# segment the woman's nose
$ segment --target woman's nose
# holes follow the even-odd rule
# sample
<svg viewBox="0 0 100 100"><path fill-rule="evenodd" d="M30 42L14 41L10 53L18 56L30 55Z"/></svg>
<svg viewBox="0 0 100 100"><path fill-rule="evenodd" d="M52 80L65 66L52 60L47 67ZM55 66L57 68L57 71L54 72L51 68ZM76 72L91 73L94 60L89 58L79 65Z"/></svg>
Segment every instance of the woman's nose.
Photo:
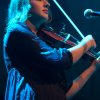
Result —
<svg viewBox="0 0 100 100"><path fill-rule="evenodd" d="M50 3L46 0L44 0L45 7L48 8L50 7Z"/></svg>

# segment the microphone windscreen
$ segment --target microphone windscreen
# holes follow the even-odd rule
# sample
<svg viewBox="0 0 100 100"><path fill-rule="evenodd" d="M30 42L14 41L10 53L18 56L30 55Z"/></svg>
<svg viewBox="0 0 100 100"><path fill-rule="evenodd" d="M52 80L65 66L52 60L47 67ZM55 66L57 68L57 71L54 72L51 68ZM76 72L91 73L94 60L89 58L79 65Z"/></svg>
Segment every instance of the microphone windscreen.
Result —
<svg viewBox="0 0 100 100"><path fill-rule="evenodd" d="M92 18L91 13L93 12L92 9L86 9L84 12L84 16L88 19Z"/></svg>

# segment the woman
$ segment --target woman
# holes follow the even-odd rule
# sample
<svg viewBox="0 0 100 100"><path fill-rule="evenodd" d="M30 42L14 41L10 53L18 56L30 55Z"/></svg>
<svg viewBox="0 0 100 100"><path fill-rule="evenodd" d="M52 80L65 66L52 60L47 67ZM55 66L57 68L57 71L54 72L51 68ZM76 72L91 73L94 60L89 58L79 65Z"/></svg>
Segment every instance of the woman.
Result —
<svg viewBox="0 0 100 100"><path fill-rule="evenodd" d="M86 36L77 46L68 49L64 48L60 48L56 49L57 48L53 47L45 41L46 39L41 38L41 34L44 34L40 31L41 29L41 25L45 24L51 21L52 19L51 13L50 10L50 4L48 0L11 0L8 12L8 21L6 31L7 29L7 31L4 37L4 58L8 73L8 77L6 90L5 97L6 100L13 100L17 99L28 100L63 100L72 98L84 85L86 82L95 71L100 66L99 62L99 58L91 64L91 66L87 69L76 79L72 82L71 83L67 82L66 75L63 73L82 57L82 55L86 52L91 48L96 47L96 45L95 41L91 35Z"/></svg>

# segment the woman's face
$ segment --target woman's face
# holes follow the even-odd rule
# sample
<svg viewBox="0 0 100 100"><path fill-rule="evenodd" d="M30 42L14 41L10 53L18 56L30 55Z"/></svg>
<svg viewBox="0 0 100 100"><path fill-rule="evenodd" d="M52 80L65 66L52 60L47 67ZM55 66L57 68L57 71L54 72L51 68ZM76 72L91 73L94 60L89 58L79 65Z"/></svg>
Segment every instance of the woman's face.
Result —
<svg viewBox="0 0 100 100"><path fill-rule="evenodd" d="M30 11L33 15L35 17L38 19L39 17L39 19L48 20L49 14L49 10L48 10L50 6L49 2L47 1L49 0L30 0L30 3L31 7Z"/></svg>

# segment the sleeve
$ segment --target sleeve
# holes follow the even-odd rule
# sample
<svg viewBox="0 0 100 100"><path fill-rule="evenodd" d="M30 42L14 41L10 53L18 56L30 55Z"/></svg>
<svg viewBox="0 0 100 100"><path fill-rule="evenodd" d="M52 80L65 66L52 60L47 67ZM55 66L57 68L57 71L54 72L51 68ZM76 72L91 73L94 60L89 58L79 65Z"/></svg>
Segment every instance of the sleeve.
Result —
<svg viewBox="0 0 100 100"><path fill-rule="evenodd" d="M14 58L16 59L20 59L21 61L19 62L23 62L26 63L26 62L32 66L33 63L38 61L38 63L45 66L46 67L45 65L47 65L53 68L61 70L62 69L66 68L66 69L70 67L72 64L72 54L65 48L58 48L60 49L53 48L48 45L42 40L34 34L32 32L28 31L21 32L17 31L13 31L15 32L12 32L9 40L10 40L9 42L11 47L12 47L10 51L11 51L12 54L14 54Z"/></svg>

